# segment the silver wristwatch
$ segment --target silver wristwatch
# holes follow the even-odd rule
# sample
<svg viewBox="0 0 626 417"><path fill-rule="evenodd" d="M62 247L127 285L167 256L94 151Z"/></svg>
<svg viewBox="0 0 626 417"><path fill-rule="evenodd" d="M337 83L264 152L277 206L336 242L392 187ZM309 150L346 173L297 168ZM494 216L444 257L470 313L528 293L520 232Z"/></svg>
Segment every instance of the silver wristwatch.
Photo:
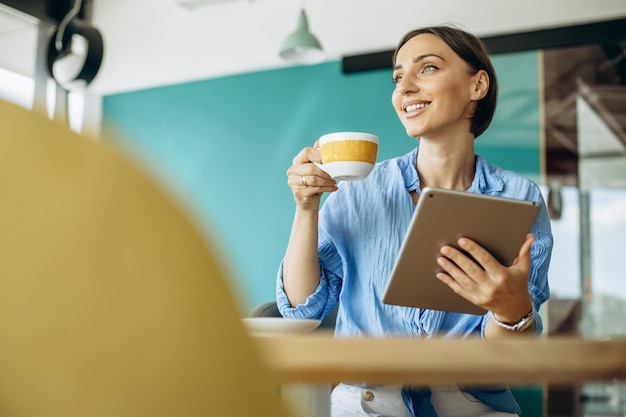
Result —
<svg viewBox="0 0 626 417"><path fill-rule="evenodd" d="M502 322L496 319L495 315L492 314L492 317L495 323L501 327L510 331L522 332L530 326L535 320L534 308L528 314L523 317L516 323L510 325Z"/></svg>

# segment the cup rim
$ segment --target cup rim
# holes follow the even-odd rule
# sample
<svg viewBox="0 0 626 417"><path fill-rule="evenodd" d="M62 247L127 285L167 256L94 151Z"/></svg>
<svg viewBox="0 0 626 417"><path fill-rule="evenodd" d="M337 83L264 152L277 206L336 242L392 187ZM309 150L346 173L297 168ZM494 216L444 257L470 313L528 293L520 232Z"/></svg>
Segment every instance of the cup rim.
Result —
<svg viewBox="0 0 626 417"><path fill-rule="evenodd" d="M339 132L333 132L322 135L319 139L319 144L341 140L352 139L361 140L365 140L370 142L379 143L379 137L376 135L371 133L352 131L341 131Z"/></svg>

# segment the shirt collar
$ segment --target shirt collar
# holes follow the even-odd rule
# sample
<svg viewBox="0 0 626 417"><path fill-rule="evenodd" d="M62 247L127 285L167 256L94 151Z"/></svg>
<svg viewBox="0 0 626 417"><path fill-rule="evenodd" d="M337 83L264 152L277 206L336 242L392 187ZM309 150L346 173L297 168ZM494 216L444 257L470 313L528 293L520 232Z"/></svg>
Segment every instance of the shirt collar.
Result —
<svg viewBox="0 0 626 417"><path fill-rule="evenodd" d="M473 182L468 191L483 194L495 194L501 192L504 187L504 182L499 173L499 169L488 164L484 158L477 154L475 156L475 174ZM398 165L401 170L407 192L419 190L420 186L420 180L417 174L416 165L416 161L418 150L418 146L408 153L398 159Z"/></svg>

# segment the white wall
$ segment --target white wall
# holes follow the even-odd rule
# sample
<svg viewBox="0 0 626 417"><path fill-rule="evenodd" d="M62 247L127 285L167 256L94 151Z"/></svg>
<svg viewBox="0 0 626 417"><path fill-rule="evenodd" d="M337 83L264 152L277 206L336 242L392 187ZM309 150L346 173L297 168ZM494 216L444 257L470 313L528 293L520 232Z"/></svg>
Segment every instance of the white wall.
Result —
<svg viewBox="0 0 626 417"><path fill-rule="evenodd" d="M330 59L337 59L343 56L391 49L405 32L418 26L429 24L454 23L480 35L493 35L626 17L626 0L516 0L441 0L428 2L415 0L258 0L240 0L224 5L208 6L190 11L175 4L175 0L94 0L94 24L103 31L106 41L106 57L101 71L92 87L96 92L109 93L283 66L277 52L283 39L295 29L299 9L305 3L311 31L318 36Z"/></svg>

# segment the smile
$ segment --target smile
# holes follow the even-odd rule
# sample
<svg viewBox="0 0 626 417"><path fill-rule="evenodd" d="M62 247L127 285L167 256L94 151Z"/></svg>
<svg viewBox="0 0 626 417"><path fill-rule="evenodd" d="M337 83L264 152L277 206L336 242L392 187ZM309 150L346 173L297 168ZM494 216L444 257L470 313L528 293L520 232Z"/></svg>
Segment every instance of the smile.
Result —
<svg viewBox="0 0 626 417"><path fill-rule="evenodd" d="M422 109L428 106L431 103L417 103L419 104L414 104L406 106L405 111L406 112L408 113L419 109Z"/></svg>

